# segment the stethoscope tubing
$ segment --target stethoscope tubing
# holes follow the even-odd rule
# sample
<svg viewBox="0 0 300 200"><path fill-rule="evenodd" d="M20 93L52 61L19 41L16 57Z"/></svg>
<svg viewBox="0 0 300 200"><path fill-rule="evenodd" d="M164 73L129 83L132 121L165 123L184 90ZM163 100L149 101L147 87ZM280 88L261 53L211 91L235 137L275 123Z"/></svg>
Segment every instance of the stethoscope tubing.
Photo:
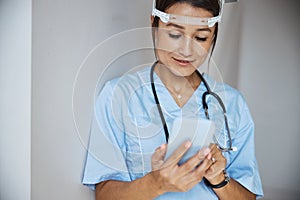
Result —
<svg viewBox="0 0 300 200"><path fill-rule="evenodd" d="M222 109L224 117L225 125L227 132L229 143L229 148L227 148L221 147L218 143L218 148L222 151L226 152L234 150L232 146L232 141L229 127L228 122L225 105L224 104L221 98L214 92L212 92L208 84L204 78L198 70L196 70L196 72L199 77L204 84L205 87L207 91L203 93L202 98L202 104L205 111L206 118L209 120L210 119L208 111L208 106L206 100L207 95L211 95L215 98L216 98ZM166 121L164 116L162 110L157 94L155 85L154 80L154 69L156 65L159 61L155 61L151 67L150 74L150 78L152 91L159 113L164 130L166 142L167 144L169 140L169 133Z"/></svg>

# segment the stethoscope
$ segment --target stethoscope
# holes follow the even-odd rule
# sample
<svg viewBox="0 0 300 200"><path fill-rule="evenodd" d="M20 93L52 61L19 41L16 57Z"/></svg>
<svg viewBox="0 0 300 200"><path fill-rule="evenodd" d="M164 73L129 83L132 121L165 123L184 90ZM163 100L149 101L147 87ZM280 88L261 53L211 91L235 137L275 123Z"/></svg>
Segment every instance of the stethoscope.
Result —
<svg viewBox="0 0 300 200"><path fill-rule="evenodd" d="M198 70L196 70L196 72L199 77L203 82L206 89L206 92L203 93L202 98L202 103L205 113L206 118L210 121L210 117L208 111L208 105L206 101L208 95L210 95L214 97L220 105L222 109L224 118L226 131L228 136L229 143L229 147L222 147L218 142L216 138L214 137L218 147L221 151L225 152L232 151L236 151L236 147L232 147L232 142L231 135L229 127L228 122L226 111L226 109L222 100L215 92L211 91L211 90L208 84L204 78ZM164 130L166 142L167 144L169 140L169 133L166 121L161 108L159 100L157 94L155 86L153 72L154 74L154 69L158 61L156 61L151 67L150 76L152 91L159 113Z"/></svg>

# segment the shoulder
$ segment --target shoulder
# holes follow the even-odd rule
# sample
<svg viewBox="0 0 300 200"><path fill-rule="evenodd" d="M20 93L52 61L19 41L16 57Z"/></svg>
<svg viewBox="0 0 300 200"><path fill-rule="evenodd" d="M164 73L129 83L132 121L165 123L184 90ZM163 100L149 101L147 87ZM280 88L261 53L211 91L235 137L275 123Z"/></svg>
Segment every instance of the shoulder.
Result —
<svg viewBox="0 0 300 200"><path fill-rule="evenodd" d="M108 93L112 93L117 91L118 90L125 92L133 89L139 87L144 84L150 82L150 67L144 67L144 68L131 72L124 73L122 76L119 76L111 79L107 81L103 84L97 86L98 90L97 96L101 95L103 93L107 94Z"/></svg>
<svg viewBox="0 0 300 200"><path fill-rule="evenodd" d="M235 102L237 102L241 103L245 102L245 99L243 95L240 91L224 82L217 81L209 75L205 74L204 77L208 83L212 91L218 94L224 102L226 104L231 104Z"/></svg>
<svg viewBox="0 0 300 200"><path fill-rule="evenodd" d="M114 89L118 88L127 89L138 87L143 84L148 83L150 79L150 69L148 66L137 71L131 72L126 73L121 76L117 77L106 82L105 86L104 87L107 85L109 85L110 89Z"/></svg>
<svg viewBox="0 0 300 200"><path fill-rule="evenodd" d="M98 87L100 90L95 97L96 101L96 104L101 103L107 103L111 104L117 102L120 104L120 102L126 102L129 97L136 93L142 92L140 91L142 90L149 89L150 85L150 67L146 67L141 69L134 72L129 73L125 73L124 75L117 77L114 78L108 81L103 85Z"/></svg>
<svg viewBox="0 0 300 200"><path fill-rule="evenodd" d="M235 88L225 83L218 82L213 79L209 77L207 78L205 77L210 86L212 91L218 95L221 99L225 107L229 126L232 138L240 137L245 135L249 135L253 134L254 121L253 121L250 110L242 93Z"/></svg>
<svg viewBox="0 0 300 200"><path fill-rule="evenodd" d="M240 121L241 118L243 114L248 113L250 116L250 112L247 104L243 94L240 91L224 82L219 82L215 80L211 77L205 74L205 78L209 85L212 91L218 95L221 99L222 100L225 107L228 115L237 122ZM251 118L251 116L248 117Z"/></svg>

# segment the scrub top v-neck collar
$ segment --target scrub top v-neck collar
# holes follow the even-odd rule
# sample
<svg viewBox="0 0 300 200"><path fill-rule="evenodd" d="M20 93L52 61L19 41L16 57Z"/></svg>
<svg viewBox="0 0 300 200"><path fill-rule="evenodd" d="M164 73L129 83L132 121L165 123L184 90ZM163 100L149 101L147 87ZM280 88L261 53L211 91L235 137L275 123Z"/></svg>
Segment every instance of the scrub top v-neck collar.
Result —
<svg viewBox="0 0 300 200"><path fill-rule="evenodd" d="M171 117L175 117L179 115L179 114L188 115L197 115L198 112L203 108L202 106L201 99L202 95L206 90L205 86L201 80L201 82L190 98L183 107L178 106L175 100L161 80L159 76L158 76L155 71L153 74L153 78L157 93L158 98L161 105L164 113L169 116ZM140 74L144 77L142 79L146 78L145 75L147 74L148 78L150 71L150 67L147 71L143 71L147 73ZM152 96L151 86L151 82L148 88L151 95Z"/></svg>

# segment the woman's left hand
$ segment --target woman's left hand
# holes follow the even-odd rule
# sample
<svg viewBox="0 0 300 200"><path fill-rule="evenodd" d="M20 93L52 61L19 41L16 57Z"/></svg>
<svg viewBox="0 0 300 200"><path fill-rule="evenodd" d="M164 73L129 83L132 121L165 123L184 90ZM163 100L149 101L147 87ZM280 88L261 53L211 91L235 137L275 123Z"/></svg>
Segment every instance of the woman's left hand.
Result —
<svg viewBox="0 0 300 200"><path fill-rule="evenodd" d="M218 184L224 180L224 174L223 172L226 166L226 159L222 154L221 150L218 149L216 144L214 144L210 146L212 155L211 161L211 165L207 171L204 177L212 184Z"/></svg>

